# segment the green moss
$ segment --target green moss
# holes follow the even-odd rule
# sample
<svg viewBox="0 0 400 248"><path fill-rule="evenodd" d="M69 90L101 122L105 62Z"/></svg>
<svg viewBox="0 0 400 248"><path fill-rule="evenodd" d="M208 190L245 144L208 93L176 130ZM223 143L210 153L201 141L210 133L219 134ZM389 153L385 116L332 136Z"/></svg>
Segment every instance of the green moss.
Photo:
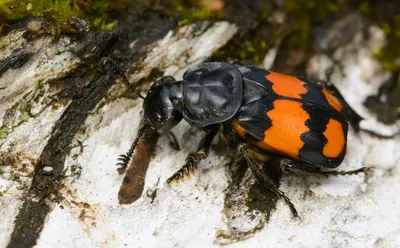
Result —
<svg viewBox="0 0 400 248"><path fill-rule="evenodd" d="M245 63L259 64L268 50L278 44L282 37L286 35L287 29L285 25L272 25L268 19L272 10L272 6L267 4L265 5L260 5L258 10L252 13L252 16L248 18L254 20L252 21L258 25L254 25L242 27L238 27L242 29L242 32L239 31L238 35L232 40L222 49L213 54L212 61L223 61L227 60L234 61L239 61Z"/></svg>
<svg viewBox="0 0 400 248"><path fill-rule="evenodd" d="M117 0L113 1L105 0L0 0L0 24L8 26L14 22L27 17L44 16L51 24L51 33L54 35L65 32L77 32L76 27L68 20L73 17L77 17L89 21L91 30L98 31L111 31L118 23L111 18L111 14L129 10L133 11L141 9L145 6L149 7L150 5L147 1L139 0ZM213 19L222 19L224 15L222 11L218 10L211 10L200 1L194 1L192 5L187 5L184 0L173 0L173 8L167 8L168 4L163 2L158 4L157 6L179 20L181 25L191 22L208 20Z"/></svg>
<svg viewBox="0 0 400 248"><path fill-rule="evenodd" d="M248 31L244 37L239 36L234 39L227 44L223 49L217 51L213 54L212 61L224 61L228 59L232 61L251 62L249 63L257 64L261 62L265 55L268 50L278 44L282 37L286 35L288 30L285 26L271 26L267 27L268 23L264 22L261 25L268 28L268 32L260 32L260 30L256 28L256 29Z"/></svg>
<svg viewBox="0 0 400 248"><path fill-rule="evenodd" d="M385 23L381 25L381 27L385 33L387 38L387 44L374 54L380 60L384 69L390 71L400 71L400 19L397 23L395 22L391 24Z"/></svg>
<svg viewBox="0 0 400 248"><path fill-rule="evenodd" d="M396 0L388 2L383 2L368 0L363 0L357 8L364 16L374 24L381 28L385 34L387 39L386 45L376 52L376 56L381 62L385 70L392 71L400 71L400 15L397 13L400 8L400 0Z"/></svg>
<svg viewBox="0 0 400 248"><path fill-rule="evenodd" d="M285 0L284 3L284 8L290 19L289 24L292 34L288 37L287 44L289 48L300 49L304 49L310 45L313 32L313 27L317 26L325 21L329 15L336 13L345 8L348 0L330 0L326 1L310 0Z"/></svg>
<svg viewBox="0 0 400 248"><path fill-rule="evenodd" d="M200 1L194 2L194 5L186 6L183 0L174 0L175 9L176 13L174 14L178 20L180 18L179 25L185 25L189 23L208 20L220 20L224 18L224 13L220 10L212 10L205 5Z"/></svg>
<svg viewBox="0 0 400 248"><path fill-rule="evenodd" d="M2 127L0 130L0 139L6 139L9 133L9 129L5 127Z"/></svg>
<svg viewBox="0 0 400 248"><path fill-rule="evenodd" d="M2 47L9 44L10 43L1 39L0 40L0 50L1 48ZM4 25L0 25L0 35L1 35L3 28Z"/></svg>
<svg viewBox="0 0 400 248"><path fill-rule="evenodd" d="M28 121L30 119L28 118L35 117L31 115L32 102L28 101L21 105L19 111L20 112L19 119L16 124L16 125L12 127L14 128ZM23 99L26 100L29 95L29 93L27 93L24 97ZM33 99L31 100L36 100L34 99Z"/></svg>
<svg viewBox="0 0 400 248"><path fill-rule="evenodd" d="M34 116L31 112L33 105L31 104L38 102L45 92L43 88L43 84L41 82L35 85L35 91L26 93L23 97L22 101L15 103L8 111L8 115L9 117L5 119L5 123L3 127L0 127L0 139L6 139L9 133L13 132L15 128L19 126L28 121L31 117L35 117L43 112L45 108Z"/></svg>
<svg viewBox="0 0 400 248"><path fill-rule="evenodd" d="M82 167L78 164L73 164L75 165L71 165L70 170L70 176L74 179L76 179L80 177L82 172ZM62 174L66 174L66 170L65 173ZM66 169L67 171L67 168Z"/></svg>
<svg viewBox="0 0 400 248"><path fill-rule="evenodd" d="M28 120L30 117L29 113L27 112L29 111L23 111L21 114L20 120L23 122L29 121Z"/></svg>
<svg viewBox="0 0 400 248"><path fill-rule="evenodd" d="M218 238L216 239L230 239L232 236L228 230L219 230L217 233L216 237Z"/></svg>
<svg viewBox="0 0 400 248"><path fill-rule="evenodd" d="M326 1L308 0L286 0L284 3L284 9L290 19L289 24L292 32L286 41L288 48L298 48L303 49L309 47L314 30L314 27L318 26L324 22L328 17L337 16L340 18L340 14L347 11L358 11L361 13L374 24L380 27L384 32L387 38L387 43L382 49L376 52L376 56L381 62L384 69L391 71L400 71L400 15L396 14L396 11L390 11L393 9L400 9L400 0L395 0L387 3L370 0L366 0L356 3L346 0L330 0Z"/></svg>
<svg viewBox="0 0 400 248"><path fill-rule="evenodd" d="M116 23L110 16L111 11L125 9L128 4L128 0L117 0L113 1L103 0L24 0L0 0L0 25L10 26L14 22L21 20L27 17L45 17L50 23L50 32L55 36L64 32L79 32L78 28L72 23L70 18L75 17L83 19L89 22L91 30L100 31L108 31L115 27Z"/></svg>

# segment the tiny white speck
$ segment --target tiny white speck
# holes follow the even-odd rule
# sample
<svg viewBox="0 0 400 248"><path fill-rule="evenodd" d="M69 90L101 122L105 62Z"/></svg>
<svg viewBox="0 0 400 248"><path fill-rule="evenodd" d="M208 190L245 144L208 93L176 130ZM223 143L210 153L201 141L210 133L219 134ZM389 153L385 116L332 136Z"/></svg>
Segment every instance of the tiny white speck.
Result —
<svg viewBox="0 0 400 248"><path fill-rule="evenodd" d="M54 168L49 166L45 166L42 170L44 172L51 172Z"/></svg>

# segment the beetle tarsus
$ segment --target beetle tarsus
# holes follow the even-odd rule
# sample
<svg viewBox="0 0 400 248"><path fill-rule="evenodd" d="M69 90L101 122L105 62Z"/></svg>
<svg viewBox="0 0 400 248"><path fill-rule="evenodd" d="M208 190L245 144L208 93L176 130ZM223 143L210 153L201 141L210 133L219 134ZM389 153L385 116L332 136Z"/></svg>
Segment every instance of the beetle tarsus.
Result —
<svg viewBox="0 0 400 248"><path fill-rule="evenodd" d="M166 180L167 184L169 184L173 181L178 182L182 179L186 179L185 178L189 179L190 175L194 174L196 170L198 165L203 158L203 155L198 153L192 153L194 154L190 154L186 160L186 164L184 165L176 172L169 178Z"/></svg>
<svg viewBox="0 0 400 248"><path fill-rule="evenodd" d="M186 160L186 164L179 169L174 175L167 179L167 183L169 184L173 181L177 182L182 179L190 177L190 174L194 174L197 167L201 160L207 158L212 142L219 130L219 125L213 125L204 129L206 134L203 136L198 145L197 152L189 154Z"/></svg>
<svg viewBox="0 0 400 248"><path fill-rule="evenodd" d="M373 172L375 167L363 167L355 170L347 171L342 171L332 172L333 174L331 175L354 175L362 173L368 174L367 173Z"/></svg>
<svg viewBox="0 0 400 248"><path fill-rule="evenodd" d="M356 175L361 173L365 173L366 174L374 171L374 167L363 167L355 170L345 171L321 171L319 167L302 162L300 162L288 159L282 159L280 162L280 166L283 172L287 173L291 173L300 175L323 176L327 177L330 176L335 176Z"/></svg>

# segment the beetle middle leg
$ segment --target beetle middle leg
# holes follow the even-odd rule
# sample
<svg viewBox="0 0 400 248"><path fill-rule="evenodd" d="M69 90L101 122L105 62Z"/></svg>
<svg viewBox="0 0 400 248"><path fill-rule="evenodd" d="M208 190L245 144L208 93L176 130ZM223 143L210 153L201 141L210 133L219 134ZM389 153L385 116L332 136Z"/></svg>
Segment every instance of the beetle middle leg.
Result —
<svg viewBox="0 0 400 248"><path fill-rule="evenodd" d="M280 162L280 166L283 172L296 174L301 175L326 176L326 177L330 176L347 175L355 175L361 173L367 173L373 170L373 167L362 167L358 169L354 170L344 171L323 171L317 166L298 161L296 161L289 159L282 159Z"/></svg>
<svg viewBox="0 0 400 248"><path fill-rule="evenodd" d="M214 138L217 134L219 130L219 125L215 125L206 129L206 134L202 138L198 146L197 151L188 155L186 159L186 163L166 181L168 184L174 181L178 181L191 174L196 170L199 163L208 156L212 142Z"/></svg>
<svg viewBox="0 0 400 248"><path fill-rule="evenodd" d="M279 190L271 178L268 177L261 169L257 163L249 153L249 148L247 144L243 144L239 146L239 150L243 155L243 156L246 160L246 161L257 181L263 185L269 190L274 193L279 197L283 198L288 205L290 209L293 216L294 217L299 217L296 209L294 205L289 198L285 195L283 191Z"/></svg>

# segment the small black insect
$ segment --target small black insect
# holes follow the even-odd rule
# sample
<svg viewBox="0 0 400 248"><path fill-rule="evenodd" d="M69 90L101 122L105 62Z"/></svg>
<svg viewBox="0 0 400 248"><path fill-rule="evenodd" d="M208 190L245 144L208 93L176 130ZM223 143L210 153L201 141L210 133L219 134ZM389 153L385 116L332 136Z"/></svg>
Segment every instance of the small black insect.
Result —
<svg viewBox="0 0 400 248"><path fill-rule="evenodd" d="M185 72L182 80L178 81L168 75L154 82L145 97L140 95L138 89L131 85L125 75L114 62L108 59L130 89L143 99L144 123L140 128L137 136L128 152L120 157L118 165L125 168L129 163L139 139L149 130L156 130L162 133L172 134L169 131L183 119L191 125L203 129L205 134L199 143L196 152L190 153L181 169L167 179L167 183L180 180L194 172L201 161L208 156L213 139L221 128L229 149L245 159L255 178L269 190L285 200L294 216L298 216L296 209L290 200L260 168L256 159L261 156L275 156L282 157L280 165L283 172L300 174L319 175L349 175L368 172L372 167L364 167L351 171L334 171L344 159L347 141L348 121L357 132L361 118L346 102L339 92L332 84L324 82L312 82L262 69L249 65L215 62L203 63Z"/></svg>

